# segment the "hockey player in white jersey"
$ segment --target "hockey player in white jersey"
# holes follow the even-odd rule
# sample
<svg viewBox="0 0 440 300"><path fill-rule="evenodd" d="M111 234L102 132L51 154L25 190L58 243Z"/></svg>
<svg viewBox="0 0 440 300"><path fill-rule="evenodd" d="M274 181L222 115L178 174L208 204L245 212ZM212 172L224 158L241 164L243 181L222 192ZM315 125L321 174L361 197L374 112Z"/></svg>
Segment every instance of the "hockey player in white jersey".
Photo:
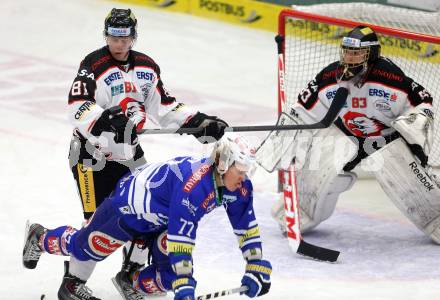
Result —
<svg viewBox="0 0 440 300"><path fill-rule="evenodd" d="M294 168L296 172L296 186L300 207L300 215L301 229L303 233L314 228L332 215L339 195L351 188L357 178L353 170L362 160L369 158L368 163L375 166L375 174L384 191L402 212L420 229L437 243L440 243L440 194L438 186L434 183L431 176L426 175L427 165L433 116L431 95L423 87L408 76L390 60L380 55L381 46L376 34L370 27L358 26L343 37L340 50L340 59L324 68L298 96L298 102L289 110L294 123L315 123L320 121L327 111L337 90L341 87L348 89L349 93L345 105L340 112L338 118L330 128L316 131L306 131L292 132L295 136L288 152L272 161L282 168ZM284 216L284 204L281 198L272 210L272 214L279 223L282 230L286 230ZM264 159L264 153L272 153L271 144L266 142L259 150L257 156ZM348 147L338 147L343 144Z"/></svg>
<svg viewBox="0 0 440 300"><path fill-rule="evenodd" d="M87 225L78 230L70 226L63 226L53 229L47 229L36 223L28 227L26 234L26 243L23 250L23 265L31 270L36 267L42 253L70 256L70 264L66 266L65 276L58 292L59 300L98 300L85 285L92 273L96 263L103 260L114 252L126 242L135 238L143 239L151 253L151 264L141 270L130 270L127 277L116 276L115 281L122 296L128 300L144 299L142 295L150 296L164 296L167 291L174 291L174 300L195 300L196 280L193 275L193 251L196 241L196 234L202 217L219 207L223 206L233 229L219 228L215 230L231 230L237 237L239 250L244 258L245 268L241 284L248 288L243 293L252 298L268 293L271 285L270 278L272 268L270 262L263 259L262 242L253 206L253 186L248 176L254 168L255 151L242 137L230 134L215 144L211 156L202 158L188 157L177 157L169 161L144 166L121 178L112 194L99 206Z"/></svg>
<svg viewBox="0 0 440 300"><path fill-rule="evenodd" d="M160 68L152 58L140 52L132 50L137 37L137 20L130 9L112 9L105 19L104 28L105 46L87 55L82 61L71 87L68 99L69 109L69 118L74 128L69 156L71 169L76 182L83 209L84 219L89 219L96 209L110 193L119 178L130 170L145 163L144 153L137 139L137 133L143 126L145 122L153 122L163 128L177 128L184 127L201 128L195 135L201 143L212 142L221 138L227 124L219 118L195 111L180 103L165 89ZM147 258L136 245L131 253L129 265L123 268L139 268Z"/></svg>

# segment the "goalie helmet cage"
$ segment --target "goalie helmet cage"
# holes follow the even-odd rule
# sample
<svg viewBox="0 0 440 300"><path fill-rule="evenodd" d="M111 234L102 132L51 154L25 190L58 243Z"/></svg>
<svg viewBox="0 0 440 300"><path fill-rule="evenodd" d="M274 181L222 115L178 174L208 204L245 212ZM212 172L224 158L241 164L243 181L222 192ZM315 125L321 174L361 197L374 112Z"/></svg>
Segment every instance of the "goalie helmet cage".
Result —
<svg viewBox="0 0 440 300"><path fill-rule="evenodd" d="M361 25L370 26L377 34L382 47L381 55L390 59L404 71L406 75L412 78L423 86L432 94L434 101L434 130L433 145L429 159L431 164L440 165L440 109L440 37L434 35L440 35L440 19L438 14L420 12L373 4L373 11L368 11L363 3L362 9L354 4L340 6L334 4L312 6L306 8L308 12L292 9L285 9L280 12L278 33L283 39L281 50L284 62L284 78L278 80L278 91L283 90L285 95L278 95L278 109L279 113L288 111L297 100L298 95L316 75L323 68L333 62L339 60L339 53L341 38L354 27ZM310 10L321 11L327 15L321 15L309 12ZM357 20L349 20L345 17L350 14L355 16ZM382 17L380 21L371 17L373 13ZM397 21L404 19L411 22ZM418 30L431 34L416 32ZM433 20L437 21L430 24Z"/></svg>

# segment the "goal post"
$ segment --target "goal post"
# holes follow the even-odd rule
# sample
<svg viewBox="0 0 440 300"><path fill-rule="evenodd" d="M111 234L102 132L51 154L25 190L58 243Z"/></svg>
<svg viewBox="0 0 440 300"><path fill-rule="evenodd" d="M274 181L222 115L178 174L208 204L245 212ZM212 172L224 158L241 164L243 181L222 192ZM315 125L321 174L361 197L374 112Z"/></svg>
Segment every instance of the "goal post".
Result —
<svg viewBox="0 0 440 300"><path fill-rule="evenodd" d="M434 119L434 144L430 154L429 162L440 167L440 35L440 22L430 23L430 20L438 20L437 16L429 13L416 13L416 16L409 16L415 13L399 8L399 14L400 22L390 18L396 18L396 12L388 7L375 5L375 15L380 14L383 21L373 20L371 12L363 10L364 20L354 5L351 13L357 17L356 21L345 18L351 14L341 9L325 9L319 14L313 12L294 9L285 9L280 11L278 33L283 39L281 50L284 62L284 69L278 90L284 91L284 95L278 95L278 103L279 113L288 111L297 100L298 95L316 75L321 70L332 62L339 60L339 50L342 37L355 26L366 25L372 28L378 35L381 46L381 55L390 59L410 77L427 89L433 95ZM402 22L405 18L411 22Z"/></svg>

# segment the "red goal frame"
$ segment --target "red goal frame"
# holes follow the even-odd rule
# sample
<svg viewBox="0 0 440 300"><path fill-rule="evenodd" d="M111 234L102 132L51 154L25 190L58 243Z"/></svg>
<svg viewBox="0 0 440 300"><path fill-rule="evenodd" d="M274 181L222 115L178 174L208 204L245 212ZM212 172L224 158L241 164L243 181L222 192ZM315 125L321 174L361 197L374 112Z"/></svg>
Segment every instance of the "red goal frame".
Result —
<svg viewBox="0 0 440 300"><path fill-rule="evenodd" d="M287 18L294 18L306 20L314 22L322 23L350 28L360 25L366 25L373 29L376 33L390 35L397 37L422 41L440 45L440 37L397 29L361 22L344 19L340 19L296 10L290 9L284 9L279 13L278 24L278 35L285 37L285 27ZM280 81L278 76L278 110L280 114L282 104L280 101ZM283 41L282 46L282 55L285 56L285 44Z"/></svg>
<svg viewBox="0 0 440 300"><path fill-rule="evenodd" d="M279 13L278 22L278 35L282 37L282 41L278 46L278 56L282 55L282 61L279 56L278 67L278 114L281 114L283 105L283 101L286 101L285 96L284 84L285 76L284 70L285 58L285 42L284 38L285 36L286 20L289 18L301 19L302 20L349 28L353 28L359 25L366 25L373 29L376 33L388 35L400 38L415 40L440 45L440 37L431 35L382 26L368 23L332 17L306 12L290 9L284 9ZM279 183L279 191L282 191L283 174L283 170L280 170L278 175ZM440 94L434 96L438 97L437 101L440 101ZM280 71L280 62L282 65L283 72Z"/></svg>

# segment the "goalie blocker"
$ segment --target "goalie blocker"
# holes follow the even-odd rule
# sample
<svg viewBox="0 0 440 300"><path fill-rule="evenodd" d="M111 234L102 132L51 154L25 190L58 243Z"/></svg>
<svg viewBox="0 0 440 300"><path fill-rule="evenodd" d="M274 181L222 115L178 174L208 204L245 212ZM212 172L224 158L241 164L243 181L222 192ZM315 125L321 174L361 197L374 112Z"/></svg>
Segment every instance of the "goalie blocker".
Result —
<svg viewBox="0 0 440 300"><path fill-rule="evenodd" d="M414 157L407 145L401 138L392 142L373 154L368 159L369 166L376 166L375 176L384 191L400 211L415 225L436 243L440 245L440 190L425 168L422 167L418 159Z"/></svg>

